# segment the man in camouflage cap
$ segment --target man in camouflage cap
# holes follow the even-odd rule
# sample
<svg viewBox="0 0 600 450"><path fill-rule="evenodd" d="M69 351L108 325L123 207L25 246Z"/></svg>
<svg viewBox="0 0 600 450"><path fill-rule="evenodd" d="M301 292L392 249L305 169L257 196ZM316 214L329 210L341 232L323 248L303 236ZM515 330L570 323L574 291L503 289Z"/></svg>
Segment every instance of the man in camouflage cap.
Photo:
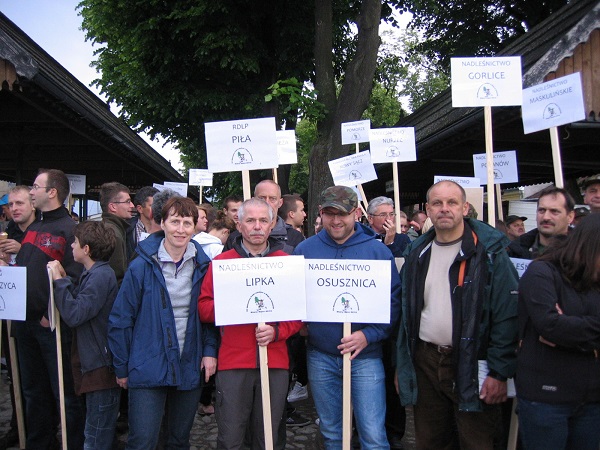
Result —
<svg viewBox="0 0 600 450"><path fill-rule="evenodd" d="M581 188L582 188L583 192L584 203L589 206L592 213L596 213L600 212L600 174L599 174L588 177L583 180Z"/></svg>
<svg viewBox="0 0 600 450"><path fill-rule="evenodd" d="M326 448L342 448L342 362L344 354L349 353L352 361L351 369L352 387L351 392L355 419L362 448L389 448L385 428L386 403L385 378L382 360L382 344L390 335L399 318L400 310L400 283L393 256L388 248L375 238L375 232L354 220L354 213L358 205L357 194L350 187L332 186L322 192L320 215L322 219L323 230L299 244L293 253L309 259L352 259L389 261L391 275L390 298L390 324L353 324L351 335L344 337L342 323L313 322L308 324L308 347L307 356L309 381L320 422L320 430L324 438Z"/></svg>

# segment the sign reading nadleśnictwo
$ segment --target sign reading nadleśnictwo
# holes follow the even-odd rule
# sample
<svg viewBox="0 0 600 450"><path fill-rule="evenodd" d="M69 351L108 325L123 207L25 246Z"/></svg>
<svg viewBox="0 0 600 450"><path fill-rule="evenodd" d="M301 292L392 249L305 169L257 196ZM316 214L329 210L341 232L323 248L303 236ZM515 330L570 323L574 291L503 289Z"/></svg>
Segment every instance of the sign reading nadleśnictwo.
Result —
<svg viewBox="0 0 600 450"><path fill-rule="evenodd" d="M342 322L365 323L390 323L391 287L391 270L395 270L390 260L342 260L320 259L306 259L306 320L310 322Z"/></svg>
<svg viewBox="0 0 600 450"><path fill-rule="evenodd" d="M213 270L215 319L216 325L226 325L295 320L304 320L306 315L305 298L304 258L300 256L282 256L278 257L222 259L216 259L212 262Z"/></svg>

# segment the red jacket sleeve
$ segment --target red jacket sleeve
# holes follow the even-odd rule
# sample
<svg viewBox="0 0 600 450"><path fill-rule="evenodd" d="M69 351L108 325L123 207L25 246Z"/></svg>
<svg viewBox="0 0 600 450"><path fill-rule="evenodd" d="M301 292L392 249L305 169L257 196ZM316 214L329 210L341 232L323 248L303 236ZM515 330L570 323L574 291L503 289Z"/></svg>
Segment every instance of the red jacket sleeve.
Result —
<svg viewBox="0 0 600 450"><path fill-rule="evenodd" d="M214 298L213 273L213 268L212 263L210 263L204 278L201 288L198 301L198 309L201 323L215 323Z"/></svg>

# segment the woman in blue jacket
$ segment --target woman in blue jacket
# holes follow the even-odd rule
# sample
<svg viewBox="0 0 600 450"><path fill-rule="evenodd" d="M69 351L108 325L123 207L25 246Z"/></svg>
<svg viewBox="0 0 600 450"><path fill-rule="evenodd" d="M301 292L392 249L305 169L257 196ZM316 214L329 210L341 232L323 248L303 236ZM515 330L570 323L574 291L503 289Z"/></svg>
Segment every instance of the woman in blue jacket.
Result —
<svg viewBox="0 0 600 450"><path fill-rule="evenodd" d="M191 198L173 197L166 202L161 212L161 232L152 234L137 246L138 256L129 266L109 319L109 345L111 350L118 384L129 391L129 432L127 449L149 450L156 447L163 415L167 449L189 448L189 438L201 392L201 370L206 381L216 371L217 337L216 329L200 324L197 309L199 289L209 261L199 245L191 240L198 217L198 210Z"/></svg>
<svg viewBox="0 0 600 450"><path fill-rule="evenodd" d="M520 431L525 450L560 449L597 450L600 442L600 233L600 214L593 214L584 218L565 240L551 248L541 257L530 264L519 284L519 315L520 343L518 353L516 382Z"/></svg>

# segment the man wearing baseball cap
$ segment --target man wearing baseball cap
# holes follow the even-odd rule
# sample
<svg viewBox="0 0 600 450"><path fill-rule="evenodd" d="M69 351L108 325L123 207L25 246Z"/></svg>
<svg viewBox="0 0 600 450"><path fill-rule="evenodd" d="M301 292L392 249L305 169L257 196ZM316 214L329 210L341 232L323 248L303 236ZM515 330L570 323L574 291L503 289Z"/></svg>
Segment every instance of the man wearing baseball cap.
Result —
<svg viewBox="0 0 600 450"><path fill-rule="evenodd" d="M510 215L506 217L505 223L507 227L507 235L510 240L513 241L518 238L525 233L524 221L526 221L528 217L522 216Z"/></svg>
<svg viewBox="0 0 600 450"><path fill-rule="evenodd" d="M303 256L308 259L341 259L388 260L391 276L390 303L391 324L375 324L353 323L350 336L343 337L343 324L316 322L308 323L308 341L307 356L309 381L320 422L320 430L324 438L326 448L342 448L342 364L344 354L349 353L352 361L351 369L352 387L351 392L355 419L362 448L389 448L385 427L385 377L382 359L382 343L389 337L399 318L400 310L400 282L392 254L388 248L376 239L372 230L355 221L354 214L358 204L357 195L351 188L342 186L331 186L321 193L320 212L323 228L318 234L300 243L295 249L294 254Z"/></svg>
<svg viewBox="0 0 600 450"><path fill-rule="evenodd" d="M600 173L589 177L583 180L581 187L583 191L584 203L590 207L591 213L596 213L600 212Z"/></svg>

